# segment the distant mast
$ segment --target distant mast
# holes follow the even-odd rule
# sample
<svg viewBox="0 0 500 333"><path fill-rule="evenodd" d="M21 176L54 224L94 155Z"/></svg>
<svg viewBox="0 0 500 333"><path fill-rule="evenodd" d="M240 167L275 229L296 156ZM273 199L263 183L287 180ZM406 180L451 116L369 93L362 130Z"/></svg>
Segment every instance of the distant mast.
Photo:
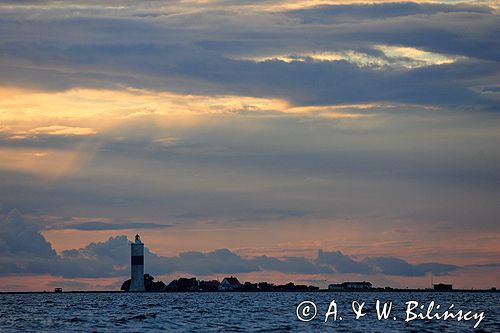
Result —
<svg viewBox="0 0 500 333"><path fill-rule="evenodd" d="M135 237L135 242L131 244L131 280L130 287L129 291L145 291L144 278L144 245L141 241L140 236L137 234Z"/></svg>

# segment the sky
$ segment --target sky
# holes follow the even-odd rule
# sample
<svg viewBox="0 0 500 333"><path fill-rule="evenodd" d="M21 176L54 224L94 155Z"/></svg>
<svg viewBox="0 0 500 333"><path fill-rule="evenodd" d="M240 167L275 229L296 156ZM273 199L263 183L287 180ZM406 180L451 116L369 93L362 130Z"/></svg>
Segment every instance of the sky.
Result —
<svg viewBox="0 0 500 333"><path fill-rule="evenodd" d="M180 275L219 280L230 273L245 281L293 282L321 286L344 281L370 281L376 286L428 288L435 282L453 283L456 288L500 288L500 18L498 1L278 1L205 0L167 1L94 0L90 1L0 0L0 291L49 290L60 286L67 290L116 290L129 275L129 241L139 232L146 246L146 272L167 283Z"/></svg>

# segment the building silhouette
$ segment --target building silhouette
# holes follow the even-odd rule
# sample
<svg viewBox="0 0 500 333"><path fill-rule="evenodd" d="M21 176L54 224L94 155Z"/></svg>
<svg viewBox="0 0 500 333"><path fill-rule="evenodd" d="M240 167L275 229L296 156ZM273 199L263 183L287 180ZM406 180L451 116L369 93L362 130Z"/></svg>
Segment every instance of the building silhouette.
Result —
<svg viewBox="0 0 500 333"><path fill-rule="evenodd" d="M369 282L364 281L360 282L355 281L357 282L345 282L338 284L330 284L328 287L329 290L363 290L372 289L372 284Z"/></svg>
<svg viewBox="0 0 500 333"><path fill-rule="evenodd" d="M227 277L223 279L223 281L219 284L218 289L222 291L235 290L240 289L242 285L236 277L230 276L232 277Z"/></svg>

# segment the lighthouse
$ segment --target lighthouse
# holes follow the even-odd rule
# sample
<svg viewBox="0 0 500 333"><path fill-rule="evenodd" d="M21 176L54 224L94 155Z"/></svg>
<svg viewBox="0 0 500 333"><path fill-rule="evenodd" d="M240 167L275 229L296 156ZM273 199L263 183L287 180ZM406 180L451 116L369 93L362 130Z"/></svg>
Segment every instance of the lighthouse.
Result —
<svg viewBox="0 0 500 333"><path fill-rule="evenodd" d="M130 287L129 291L145 291L144 278L144 245L141 240L138 234L135 237L135 242L131 243L131 280Z"/></svg>

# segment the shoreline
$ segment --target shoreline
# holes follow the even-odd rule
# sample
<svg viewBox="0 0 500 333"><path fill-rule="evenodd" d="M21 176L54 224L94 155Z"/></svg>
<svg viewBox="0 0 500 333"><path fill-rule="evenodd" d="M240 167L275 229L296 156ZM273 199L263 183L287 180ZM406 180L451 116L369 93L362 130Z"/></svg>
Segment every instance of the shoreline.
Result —
<svg viewBox="0 0 500 333"><path fill-rule="evenodd" d="M375 288L371 290L334 290L322 289L314 291L288 291L284 290L268 291L247 291L243 290L219 291L142 291L136 292L112 290L113 291L65 291L61 292L47 291L0 291L1 295L10 294L71 294L114 293L130 294L133 293L375 293L400 293L404 292L419 293L499 293L500 290L486 289L461 289L437 291L430 289L392 289L388 290L384 289L377 289Z"/></svg>

